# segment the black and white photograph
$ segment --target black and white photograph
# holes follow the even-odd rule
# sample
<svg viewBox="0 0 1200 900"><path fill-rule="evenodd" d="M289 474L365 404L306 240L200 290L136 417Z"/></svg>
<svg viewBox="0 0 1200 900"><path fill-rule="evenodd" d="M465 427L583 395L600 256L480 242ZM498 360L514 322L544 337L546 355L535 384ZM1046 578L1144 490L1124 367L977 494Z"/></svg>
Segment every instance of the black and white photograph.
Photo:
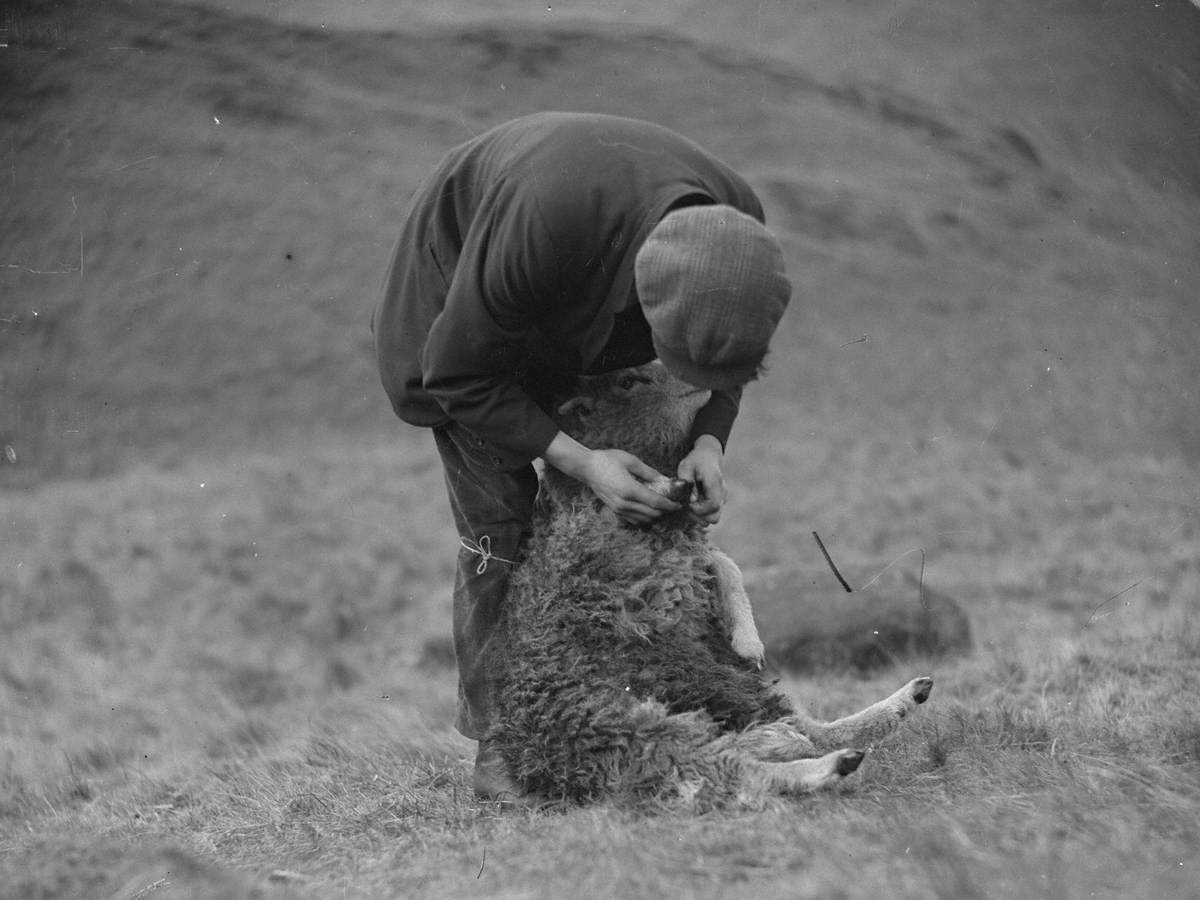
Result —
<svg viewBox="0 0 1200 900"><path fill-rule="evenodd" d="M0 0L0 900L292 900L426 898L1073 900L1200 897L1200 5L1188 0Z"/></svg>

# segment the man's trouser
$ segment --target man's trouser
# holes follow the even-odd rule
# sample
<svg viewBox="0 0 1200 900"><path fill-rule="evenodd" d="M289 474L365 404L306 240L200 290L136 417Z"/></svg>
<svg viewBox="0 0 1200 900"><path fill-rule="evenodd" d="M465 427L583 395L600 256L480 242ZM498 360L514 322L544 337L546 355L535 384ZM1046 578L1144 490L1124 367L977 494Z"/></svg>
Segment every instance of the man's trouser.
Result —
<svg viewBox="0 0 1200 900"><path fill-rule="evenodd" d="M539 482L533 466L526 463L513 464L504 453L455 423L433 429L442 461L450 504L460 540L453 600L453 637L459 676L456 728L466 737L478 740L486 734L494 710L495 666L504 650L496 630L512 567L519 558L524 540L529 531Z"/></svg>

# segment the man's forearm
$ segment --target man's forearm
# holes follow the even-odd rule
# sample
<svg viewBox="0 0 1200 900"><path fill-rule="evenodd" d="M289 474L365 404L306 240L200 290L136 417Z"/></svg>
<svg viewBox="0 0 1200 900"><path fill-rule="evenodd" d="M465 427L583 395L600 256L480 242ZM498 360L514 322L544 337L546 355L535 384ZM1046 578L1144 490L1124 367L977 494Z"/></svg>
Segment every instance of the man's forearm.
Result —
<svg viewBox="0 0 1200 900"><path fill-rule="evenodd" d="M571 477L581 480L587 465L591 450L560 430L546 448L542 455L546 463Z"/></svg>

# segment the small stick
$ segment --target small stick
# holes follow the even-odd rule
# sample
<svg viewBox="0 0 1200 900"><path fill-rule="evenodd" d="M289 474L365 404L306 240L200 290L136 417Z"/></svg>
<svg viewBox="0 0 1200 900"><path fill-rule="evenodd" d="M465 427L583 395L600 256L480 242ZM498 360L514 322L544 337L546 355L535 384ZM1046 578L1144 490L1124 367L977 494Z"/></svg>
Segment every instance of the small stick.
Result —
<svg viewBox="0 0 1200 900"><path fill-rule="evenodd" d="M815 529L812 534L826 561L842 586L847 593L853 593L852 589L848 584L834 563L821 539Z"/></svg>
<svg viewBox="0 0 1200 900"><path fill-rule="evenodd" d="M926 560L925 548L921 548L921 565L919 579L919 599L924 610L929 611L929 607L926 601L925 596L923 579L924 575Z"/></svg>
<svg viewBox="0 0 1200 900"><path fill-rule="evenodd" d="M1101 609L1114 600L1140 585L1141 579L1098 604L1092 609L1091 614L1083 626L1086 628L1099 618L1099 613Z"/></svg>

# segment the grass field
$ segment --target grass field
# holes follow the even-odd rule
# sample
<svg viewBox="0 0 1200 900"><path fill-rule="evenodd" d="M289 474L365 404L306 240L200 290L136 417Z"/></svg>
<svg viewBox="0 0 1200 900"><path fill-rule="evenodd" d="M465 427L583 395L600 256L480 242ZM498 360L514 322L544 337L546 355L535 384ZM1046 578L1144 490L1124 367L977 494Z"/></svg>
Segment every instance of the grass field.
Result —
<svg viewBox="0 0 1200 900"><path fill-rule="evenodd" d="M11 4L0 23L0 182L0 504L0 897L323 897L1195 897L1200 879L1200 382L1198 98L1200 14L1187 5L760 3L752 17L715 3L597 4L558 19L522 3L324 4L315 0L247 6L80 2ZM796 590L839 593L809 534L817 529L850 582L862 586L890 565L917 574L968 609L977 647L964 657L906 660L867 677L835 671L783 684L816 713L833 716L874 701L918 673L935 675L934 695L906 733L876 749L844 789L743 816L638 816L605 806L550 814L502 814L469 793L472 744L452 731L454 679L448 639L454 535L431 440L391 419L374 374L365 325L408 190L445 148L496 121L539 108L586 108L656 119L701 140L748 174L785 246L798 289L763 382L751 388L729 452L732 501L715 537L746 568L796 564L812 573Z"/></svg>
<svg viewBox="0 0 1200 900"><path fill-rule="evenodd" d="M389 530L396 508L415 516L434 501L399 486L432 481L426 462L398 470L390 452L297 454L288 467L265 457L168 473L140 470L95 481L60 483L5 498L20 548L2 561L20 580L3 595L5 718L2 879L8 896L249 896L268 887L282 896L559 896L572 889L590 896L788 894L822 896L1188 896L1200 826L1200 725L1194 711L1200 668L1195 563L1115 599L1049 590L1033 567L1011 570L1001 590L970 608L980 632L980 650L964 660L911 662L867 679L837 674L787 685L815 711L830 715L868 703L917 670L935 673L935 695L910 733L873 753L850 788L754 816L644 819L601 807L562 814L503 814L473 800L468 787L470 744L449 730L453 683L444 650L448 535L436 529ZM1103 582L1113 574L1083 562L1066 580ZM1009 502L1005 515L1021 518L1022 504ZM1127 566L1144 551L1124 549Z"/></svg>

